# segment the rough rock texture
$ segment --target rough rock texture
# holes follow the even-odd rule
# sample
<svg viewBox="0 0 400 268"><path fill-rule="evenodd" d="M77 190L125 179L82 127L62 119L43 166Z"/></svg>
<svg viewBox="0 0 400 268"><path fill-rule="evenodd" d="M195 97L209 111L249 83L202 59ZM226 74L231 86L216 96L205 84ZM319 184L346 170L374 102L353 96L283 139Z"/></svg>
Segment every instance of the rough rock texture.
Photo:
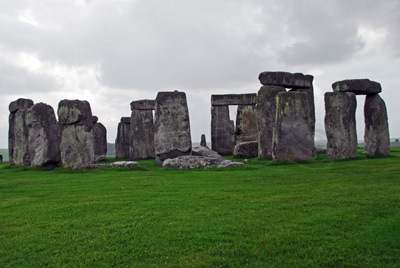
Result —
<svg viewBox="0 0 400 268"><path fill-rule="evenodd" d="M200 146L202 146L208 148L206 140L206 138L205 134L203 134L201 135L201 139Z"/></svg>
<svg viewBox="0 0 400 268"><path fill-rule="evenodd" d="M130 136L129 158L132 159L146 159L155 157L154 138L154 127L153 114L152 110L132 110L130 122Z"/></svg>
<svg viewBox="0 0 400 268"><path fill-rule="evenodd" d="M226 104L226 106L212 106L211 111L211 134L212 150L220 154L232 154L235 143L234 123L230 120L229 115L229 108Z"/></svg>
<svg viewBox="0 0 400 268"><path fill-rule="evenodd" d="M21 98L17 100L10 103L9 108L10 113L9 118L9 132L8 143L9 159L10 165L18 165L23 166L30 165L30 160L28 142L28 129L25 123L25 111L29 108L34 105L33 100Z"/></svg>
<svg viewBox="0 0 400 268"><path fill-rule="evenodd" d="M138 110L154 110L155 108L155 100L150 100L144 99L146 100L141 100L133 101L130 103L131 109L131 111Z"/></svg>
<svg viewBox="0 0 400 268"><path fill-rule="evenodd" d="M54 110L51 106L44 103L37 103L27 110L26 113L25 121L29 131L28 138L28 146L31 166L41 168L53 168L58 166L61 159L60 145L61 139L61 130L56 118Z"/></svg>
<svg viewBox="0 0 400 268"><path fill-rule="evenodd" d="M95 164L91 166L88 166L87 169L96 168L140 168L140 164L134 161L118 161L108 164Z"/></svg>
<svg viewBox="0 0 400 268"><path fill-rule="evenodd" d="M173 92L159 92L156 98L155 111L155 129L154 140L156 163L161 164L165 159L178 157L184 155L190 155L192 146L190 127L189 115L186 97L186 93L175 91Z"/></svg>
<svg viewBox="0 0 400 268"><path fill-rule="evenodd" d="M94 152L95 162L101 161L105 161L106 160L107 152L107 131L105 127L102 123L99 123L97 117L96 116L92 117L95 119L96 118L97 120L93 120L94 126L93 124L94 145Z"/></svg>
<svg viewBox="0 0 400 268"><path fill-rule="evenodd" d="M258 155L258 141L251 141L249 142L245 142L237 144L234 149L234 158L250 158L257 157Z"/></svg>
<svg viewBox="0 0 400 268"><path fill-rule="evenodd" d="M275 86L262 86L258 92L258 95L256 108L256 112L258 131L258 157L263 158L272 159L272 144L273 130L275 122L276 108L276 97L279 92L286 92L285 87Z"/></svg>
<svg viewBox="0 0 400 268"><path fill-rule="evenodd" d="M367 155L371 156L384 155L390 155L390 142L388 120L386 107L385 103L381 97L377 93L372 95L367 95L365 101L364 109L365 129L365 134L364 138L365 146L364 148Z"/></svg>
<svg viewBox="0 0 400 268"><path fill-rule="evenodd" d="M194 146L192 149L192 155L197 156L201 156L205 157L214 158L222 160L224 158L216 152L207 148L208 147L198 146Z"/></svg>
<svg viewBox="0 0 400 268"><path fill-rule="evenodd" d="M213 167L219 168L242 167L246 166L242 163L226 160L222 160L213 158L198 156L182 156L172 159L168 159L163 162L163 169L190 169L199 168L203 169Z"/></svg>
<svg viewBox="0 0 400 268"><path fill-rule="evenodd" d="M312 137L313 137L311 123L309 117L309 107L307 95L306 93L294 92L282 92L277 95L276 100L277 104L276 111L276 117L273 135L273 141L272 145L273 151L273 160L278 161L304 161L311 160L314 147Z"/></svg>
<svg viewBox="0 0 400 268"><path fill-rule="evenodd" d="M62 131L60 148L61 150L61 161L64 168L82 169L88 166L93 165L94 161L94 147L93 124L93 118L89 102L77 100L61 100L59 103L57 112Z"/></svg>
<svg viewBox="0 0 400 268"><path fill-rule="evenodd" d="M216 106L223 105L221 106L230 105L255 105L256 101L257 95L253 93L249 94L234 94L216 95L212 95L211 98L211 104L212 106Z"/></svg>
<svg viewBox="0 0 400 268"><path fill-rule="evenodd" d="M130 141L131 137L130 132L130 117L122 117L119 124L118 123L117 135L115 143L115 154L116 158L129 158L130 150Z"/></svg>
<svg viewBox="0 0 400 268"><path fill-rule="evenodd" d="M342 159L357 157L357 143L356 122L355 118L356 106L357 106L355 94L351 92L327 92L325 95L325 128L327 139L327 159Z"/></svg>
<svg viewBox="0 0 400 268"><path fill-rule="evenodd" d="M236 129L235 134L236 144L244 142L253 141L257 141L258 137L257 121L256 116L255 105L239 105L237 109L236 124Z"/></svg>
<svg viewBox="0 0 400 268"><path fill-rule="evenodd" d="M373 81L368 80L370 79L349 79L351 80L346 80L338 81L332 84L333 91L336 92L352 92L356 94L356 95L375 94L379 93L382 91L380 83Z"/></svg>
<svg viewBox="0 0 400 268"><path fill-rule="evenodd" d="M260 81L262 85L272 85L281 86L287 88L301 88L305 87L306 88L311 87L313 80L313 76L311 75L303 75L302 73L298 73L278 72L273 72L268 71L260 73L259 78Z"/></svg>

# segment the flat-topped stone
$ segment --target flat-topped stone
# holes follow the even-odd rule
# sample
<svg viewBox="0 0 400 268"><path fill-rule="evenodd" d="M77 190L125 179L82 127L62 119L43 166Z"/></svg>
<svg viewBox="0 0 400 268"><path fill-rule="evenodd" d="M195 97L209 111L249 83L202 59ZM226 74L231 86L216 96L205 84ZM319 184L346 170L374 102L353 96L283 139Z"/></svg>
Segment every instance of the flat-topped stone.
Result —
<svg viewBox="0 0 400 268"><path fill-rule="evenodd" d="M269 85L282 86L286 88L306 88L311 87L314 77L311 75L305 75L301 73L278 72L265 71L259 74L259 79L262 85Z"/></svg>
<svg viewBox="0 0 400 268"><path fill-rule="evenodd" d="M220 168L243 167L246 165L239 162L234 162L229 160L219 159L207 157L199 156L188 155L186 156L182 156L172 159L166 159L163 163L163 169L182 169L180 170L188 169L196 169L194 168L203 169L213 167Z"/></svg>
<svg viewBox="0 0 400 268"><path fill-rule="evenodd" d="M9 106L9 111L12 113L14 113L20 109L27 109L34 105L34 102L30 99L29 99L20 98L15 101L11 102Z"/></svg>
<svg viewBox="0 0 400 268"><path fill-rule="evenodd" d="M350 80L346 80L338 81L332 84L333 91L336 92L352 92L356 94L357 95L363 95L380 93L382 90L380 83L366 79L348 79Z"/></svg>
<svg viewBox="0 0 400 268"><path fill-rule="evenodd" d="M215 106L234 105L254 105L256 104L257 94L253 93L249 94L235 94L215 95L211 95L211 105Z"/></svg>
<svg viewBox="0 0 400 268"><path fill-rule="evenodd" d="M131 118L132 117L121 117L120 121L121 123L130 124Z"/></svg>
<svg viewBox="0 0 400 268"><path fill-rule="evenodd" d="M142 100L133 101L130 103L131 109L131 111L138 110L154 110L155 108L155 100L151 100L146 99Z"/></svg>

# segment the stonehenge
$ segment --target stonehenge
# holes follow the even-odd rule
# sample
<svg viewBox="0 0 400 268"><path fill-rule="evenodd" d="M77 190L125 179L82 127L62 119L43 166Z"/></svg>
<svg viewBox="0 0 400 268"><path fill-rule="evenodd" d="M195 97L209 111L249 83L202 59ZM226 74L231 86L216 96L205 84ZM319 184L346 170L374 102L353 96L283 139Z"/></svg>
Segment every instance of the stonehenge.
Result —
<svg viewBox="0 0 400 268"><path fill-rule="evenodd" d="M129 117L121 117L120 122L117 129L117 134L115 142L115 156L117 159L120 158L129 158L130 152L130 147L129 149L130 143L130 124L131 118Z"/></svg>
<svg viewBox="0 0 400 268"><path fill-rule="evenodd" d="M102 123L98 122L98 118L97 116L93 116L93 122L94 148L94 156L95 162L101 161L105 161L106 160L107 152L107 131L105 127Z"/></svg>

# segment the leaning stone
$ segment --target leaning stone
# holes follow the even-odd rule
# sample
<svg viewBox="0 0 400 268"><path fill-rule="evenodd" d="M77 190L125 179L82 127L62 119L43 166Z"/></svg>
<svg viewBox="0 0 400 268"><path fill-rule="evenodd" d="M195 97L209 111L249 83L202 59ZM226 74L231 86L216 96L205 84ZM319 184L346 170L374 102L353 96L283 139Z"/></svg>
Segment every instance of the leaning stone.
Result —
<svg viewBox="0 0 400 268"><path fill-rule="evenodd" d="M257 141L258 137L258 133L256 116L255 105L239 105L237 109L236 124L236 129L235 134L236 144L243 142L253 141Z"/></svg>
<svg viewBox="0 0 400 268"><path fill-rule="evenodd" d="M353 158L357 156L357 136L355 115L357 103L355 94L351 92L327 92L325 95L325 128L327 139L327 159L342 159Z"/></svg>
<svg viewBox="0 0 400 268"><path fill-rule="evenodd" d="M93 120L94 124L93 126L94 144L94 152L95 162L104 161L106 160L107 152L107 131L104 125L96 120L97 121ZM93 116L94 119L98 117L94 116Z"/></svg>
<svg viewBox="0 0 400 268"><path fill-rule="evenodd" d="M286 92L285 88L280 86L262 86L258 93L257 103L256 107L256 111L258 131L258 156L261 158L265 158L272 159L272 144L273 130L275 122L276 106L276 97L279 92Z"/></svg>
<svg viewBox="0 0 400 268"><path fill-rule="evenodd" d="M276 117L273 135L273 141L272 145L273 151L273 160L278 161L306 161L311 160L313 151L312 130L309 117L309 107L307 95L306 93L294 92L280 92L276 98Z"/></svg>
<svg viewBox="0 0 400 268"><path fill-rule="evenodd" d="M131 109L131 111L138 110L154 110L155 108L155 100L150 100L144 99L146 100L141 100L133 101L130 103Z"/></svg>
<svg viewBox="0 0 400 268"><path fill-rule="evenodd" d="M154 140L156 163L161 164L165 159L179 157L177 156L188 155L191 153L192 143L191 139L189 115L186 97L186 93L175 91L173 92L159 92L156 98L155 111L155 131Z"/></svg>
<svg viewBox="0 0 400 268"><path fill-rule="evenodd" d="M281 86L287 88L293 88L295 87L300 88L304 87L308 87L312 86L313 76L309 75L304 75L301 73L296 73L294 74L286 72L273 72L268 71L260 73L259 78L261 84L266 86L269 85Z"/></svg>
<svg viewBox="0 0 400 268"><path fill-rule="evenodd" d="M252 141L248 142L245 142L237 144L234 149L234 158L253 158L258 156L258 141Z"/></svg>
<svg viewBox="0 0 400 268"><path fill-rule="evenodd" d="M56 118L54 110L51 106L44 103L38 103L27 110L25 121L29 130L28 143L31 167L46 168L54 168L58 166L61 159L60 145L61 139L61 130Z"/></svg>
<svg viewBox="0 0 400 268"><path fill-rule="evenodd" d="M256 101L257 95L253 93L249 93L251 94L232 94L216 95L212 95L211 98L211 105L213 106L238 105L255 105Z"/></svg>
<svg viewBox="0 0 400 268"><path fill-rule="evenodd" d="M227 160L220 160L218 159L199 156L182 156L172 159L166 159L163 163L163 169L182 169L180 170L188 169L193 169L197 168L202 169L213 167L219 168L242 167L246 166L244 164Z"/></svg>
<svg viewBox="0 0 400 268"><path fill-rule="evenodd" d="M130 117L121 117L119 125L118 123L117 135L115 143L115 155L117 159L120 158L129 158L130 150L130 140L131 136L130 135Z"/></svg>
<svg viewBox="0 0 400 268"><path fill-rule="evenodd" d="M381 92L382 91L380 83L373 81L368 80L370 79L349 79L351 80L346 80L338 81L332 84L333 91L336 92L352 92L356 94L357 95L376 94Z"/></svg>
<svg viewBox="0 0 400 268"><path fill-rule="evenodd" d="M235 139L234 122L230 120L229 115L229 106L212 106L211 111L211 134L212 150L220 154L232 154L235 143Z"/></svg>
<svg viewBox="0 0 400 268"><path fill-rule="evenodd" d="M367 95L365 101L364 109L365 129L365 137L364 135L365 148L364 148L367 155L371 156L386 155L390 155L390 142L388 120L386 106L384 101L377 93L372 95Z"/></svg>
<svg viewBox="0 0 400 268"><path fill-rule="evenodd" d="M197 156L201 156L205 157L214 158L222 160L224 158L216 152L205 147L201 146L194 146L192 149L192 155Z"/></svg>
<svg viewBox="0 0 400 268"><path fill-rule="evenodd" d="M130 136L129 159L146 159L155 157L154 136L154 127L153 114L151 110L132 110L130 125Z"/></svg>

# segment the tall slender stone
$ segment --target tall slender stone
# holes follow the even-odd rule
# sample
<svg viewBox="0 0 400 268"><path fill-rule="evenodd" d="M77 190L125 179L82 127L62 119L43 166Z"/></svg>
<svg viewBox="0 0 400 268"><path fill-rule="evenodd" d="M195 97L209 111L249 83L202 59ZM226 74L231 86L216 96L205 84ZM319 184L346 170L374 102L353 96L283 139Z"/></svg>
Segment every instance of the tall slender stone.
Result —
<svg viewBox="0 0 400 268"><path fill-rule="evenodd" d="M357 138L355 114L357 104L355 94L351 92L327 92L325 95L325 128L327 139L327 159L340 159L353 158L357 156Z"/></svg>
<svg viewBox="0 0 400 268"><path fill-rule="evenodd" d="M296 92L279 92L276 98L276 117L273 134L273 141L272 145L273 151L273 159L276 161L304 161L311 160L313 151L312 132L309 120L309 107L307 95L306 93Z"/></svg>
<svg viewBox="0 0 400 268"><path fill-rule="evenodd" d="M105 127L102 123L98 122L98 118L97 116L93 116L93 122L94 148L94 156L95 162L101 161L105 161L107 156L107 131Z"/></svg>
<svg viewBox="0 0 400 268"><path fill-rule="evenodd" d="M214 104L211 108L211 134L212 150L220 154L232 154L235 144L235 139L234 122L230 120L229 113L229 105L219 106L214 106Z"/></svg>
<svg viewBox="0 0 400 268"><path fill-rule="evenodd" d="M208 148L206 140L206 137L204 133L203 135L202 133L201 138L200 146L205 147L207 147Z"/></svg>
<svg viewBox="0 0 400 268"><path fill-rule="evenodd" d="M117 135L115 143L115 152L116 158L129 158L130 151L129 146L130 148L130 142L131 138L130 131L130 117L121 117L120 123L118 124Z"/></svg>
<svg viewBox="0 0 400 268"><path fill-rule="evenodd" d="M151 109L145 110L132 110L130 122L130 159L146 159L155 157L154 140L154 128L153 113Z"/></svg>
<svg viewBox="0 0 400 268"><path fill-rule="evenodd" d="M26 125L25 120L26 110L34 105L33 100L21 98L17 100L10 103L9 108L10 113L9 118L9 135L8 139L9 161L11 165L15 165L24 166L30 165L30 160L28 142L28 129Z"/></svg>
<svg viewBox="0 0 400 268"><path fill-rule="evenodd" d="M263 158L272 159L272 145L273 131L275 122L276 112L276 97L278 93L282 92L286 92L285 88L280 86L262 86L258 92L258 96L257 100L256 111L258 130L258 157Z"/></svg>
<svg viewBox="0 0 400 268"><path fill-rule="evenodd" d="M236 144L244 142L257 141L258 137L257 124L255 108L255 105L238 105L237 111L236 122L236 130L235 132Z"/></svg>
<svg viewBox="0 0 400 268"><path fill-rule="evenodd" d="M58 166L61 159L60 145L61 139L61 130L56 118L54 110L50 105L43 103L37 103L26 111L26 116L25 121L29 131L28 134L28 143L31 166L33 167L46 168L54 168Z"/></svg>
<svg viewBox="0 0 400 268"><path fill-rule="evenodd" d="M190 130L190 126L189 115L186 97L186 93L175 91L173 92L159 92L156 98L155 109L155 131L154 140L156 163L161 164L165 159L178 157L184 155L190 155L192 146Z"/></svg>
<svg viewBox="0 0 400 268"><path fill-rule="evenodd" d="M366 96L364 108L365 130L365 134L364 138L365 148L364 148L367 155L371 156L384 155L390 155L390 142L388 120L386 106L384 100L377 94L372 94Z"/></svg>

